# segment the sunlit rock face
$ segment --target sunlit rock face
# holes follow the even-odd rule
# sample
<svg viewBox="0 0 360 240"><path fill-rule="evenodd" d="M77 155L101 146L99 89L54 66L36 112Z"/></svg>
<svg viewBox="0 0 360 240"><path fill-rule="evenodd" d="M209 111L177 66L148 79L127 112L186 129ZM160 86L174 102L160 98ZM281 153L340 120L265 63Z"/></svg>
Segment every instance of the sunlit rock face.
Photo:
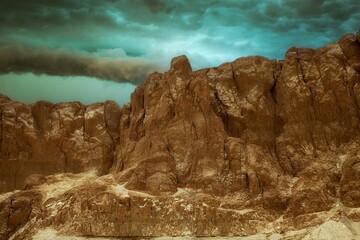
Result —
<svg viewBox="0 0 360 240"><path fill-rule="evenodd" d="M295 48L288 49L284 60L278 61L257 56L241 58L217 67L193 72L188 59L184 56L173 58L169 72L151 74L143 85L138 86L132 95L130 104L120 109L113 101L86 106L76 102L56 104L44 102L28 105L12 101L3 95L0 99L1 141L0 178L2 191L23 190L0 195L0 233L2 238L26 239L47 233L93 237L152 236L243 236L257 234L288 236L308 239L325 231L332 236L329 228L342 226L343 236L360 236L359 225L355 222L360 221L360 141L359 135L360 99L360 35L347 34L336 43L315 50Z"/></svg>

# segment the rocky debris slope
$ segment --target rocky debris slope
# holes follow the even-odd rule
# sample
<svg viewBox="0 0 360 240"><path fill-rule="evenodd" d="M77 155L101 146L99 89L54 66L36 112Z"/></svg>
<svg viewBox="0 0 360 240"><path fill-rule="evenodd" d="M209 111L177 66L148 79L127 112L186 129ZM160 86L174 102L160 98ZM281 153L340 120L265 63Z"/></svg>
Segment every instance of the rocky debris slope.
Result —
<svg viewBox="0 0 360 240"><path fill-rule="evenodd" d="M3 238L26 239L43 229L51 229L65 235L118 237L123 236L243 236L257 234L280 234L318 226L326 230L334 222L344 224L349 236L359 236L360 206L360 107L360 33L345 35L337 42L315 50L311 49L290 48L281 62L260 57L244 57L218 67L193 71L187 58L183 56L173 58L169 72L151 74L143 85L137 87L132 95L130 104L120 109L114 102L84 106L78 103L53 104L44 102L26 106L2 96L0 103L1 108L1 142L0 175L3 192L23 187L24 190L2 195L0 233ZM312 238L307 230L298 236Z"/></svg>
<svg viewBox="0 0 360 240"><path fill-rule="evenodd" d="M93 173L81 173L79 174L63 174L47 176L43 184L37 185L30 190L16 192L3 197L2 202L2 232L1 239L33 239L62 239L75 239L71 236L84 237L78 239L115 237L197 236L245 236L252 235L256 239L313 239L335 239L338 235L345 239L355 239L360 236L360 208L349 208L338 202L330 211L322 211L310 214L304 214L302 218L294 218L268 211L260 207L245 208L230 207L223 203L237 202L235 197L219 198L189 189L179 188L175 194L163 196L159 195L151 195L144 192L131 190L117 183L111 174L100 177Z"/></svg>

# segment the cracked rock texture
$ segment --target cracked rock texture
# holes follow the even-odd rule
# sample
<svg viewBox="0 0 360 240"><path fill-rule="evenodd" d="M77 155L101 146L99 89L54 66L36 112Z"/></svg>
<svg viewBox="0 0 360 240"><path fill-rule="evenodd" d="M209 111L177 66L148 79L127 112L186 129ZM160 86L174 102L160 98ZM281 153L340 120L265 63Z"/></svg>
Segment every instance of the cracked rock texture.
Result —
<svg viewBox="0 0 360 240"><path fill-rule="evenodd" d="M344 223L350 236L359 236L360 206L360 35L346 34L337 42L318 49L290 48L282 61L270 60L260 56L244 57L218 67L193 71L187 57L181 56L172 59L170 71L151 74L143 85L138 86L132 95L130 103L121 108L111 101L85 106L77 102L55 104L44 102L28 105L13 101L5 96L0 96L0 191L24 190L4 194L0 201L0 234L3 238L26 239L36 234L38 230L50 228L66 235L119 237L125 236L243 236L259 233L278 234L305 229L298 237L308 236L306 230L315 226L330 226L334 221ZM48 191L57 193L50 196Z"/></svg>
<svg viewBox="0 0 360 240"><path fill-rule="evenodd" d="M114 149L119 140L119 122L121 111L118 105L111 101L85 106L78 102L54 104L43 101L30 105L12 101L3 94L0 98L0 141L1 145L0 158L0 192L10 191L16 189L25 188L25 181L28 176L35 173L47 175L56 173L67 172L77 173L96 168L100 174L108 173L114 158Z"/></svg>

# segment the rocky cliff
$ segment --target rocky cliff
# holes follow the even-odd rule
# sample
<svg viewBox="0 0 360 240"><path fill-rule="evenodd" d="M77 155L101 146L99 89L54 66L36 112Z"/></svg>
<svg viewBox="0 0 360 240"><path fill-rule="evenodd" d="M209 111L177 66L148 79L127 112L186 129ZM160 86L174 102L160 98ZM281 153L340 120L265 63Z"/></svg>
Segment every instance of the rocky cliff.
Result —
<svg viewBox="0 0 360 240"><path fill-rule="evenodd" d="M28 105L13 101L0 94L0 141L1 145L0 158L0 192L24 188L26 177L34 173L47 175L64 172L77 173L95 169L101 174L108 173L114 158L114 150L119 141L119 122L121 111L118 105L112 101L85 106L78 102L54 104L42 101L32 105Z"/></svg>
<svg viewBox="0 0 360 240"><path fill-rule="evenodd" d="M151 74L143 85L137 87L132 95L130 104L121 108L111 101L85 106L77 102L55 104L44 102L28 105L13 101L2 95L0 99L0 180L2 192L14 191L0 195L0 234L2 238L24 239L40 237L44 230L66 235L105 237L138 236L243 236L261 233L266 237L272 234L310 239L315 227L342 224L351 238L360 234L360 174L360 33L344 35L338 42L316 49L290 48L282 62L261 57L244 57L218 67L193 71L187 58L183 56L173 58L169 72Z"/></svg>

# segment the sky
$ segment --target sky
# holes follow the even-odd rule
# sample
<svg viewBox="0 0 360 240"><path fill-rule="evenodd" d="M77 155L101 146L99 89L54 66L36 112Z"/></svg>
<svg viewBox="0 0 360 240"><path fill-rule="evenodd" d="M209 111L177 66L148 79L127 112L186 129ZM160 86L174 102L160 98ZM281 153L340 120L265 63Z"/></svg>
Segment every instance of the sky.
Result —
<svg viewBox="0 0 360 240"><path fill-rule="evenodd" d="M274 59L283 59L286 50L292 46L316 48L338 40L344 33L356 33L360 28L360 5L357 0L225 0L218 1L210 0L94 0L82 1L64 0L60 1L34 0L0 0L0 92L16 100L31 103L40 100L46 100L54 102L71 101L80 101L86 104L111 99L122 105L129 102L130 96L135 87L145 81L147 75L154 71L162 72L167 70L173 57L184 54L188 56L194 70L216 66L243 56L259 55Z"/></svg>

